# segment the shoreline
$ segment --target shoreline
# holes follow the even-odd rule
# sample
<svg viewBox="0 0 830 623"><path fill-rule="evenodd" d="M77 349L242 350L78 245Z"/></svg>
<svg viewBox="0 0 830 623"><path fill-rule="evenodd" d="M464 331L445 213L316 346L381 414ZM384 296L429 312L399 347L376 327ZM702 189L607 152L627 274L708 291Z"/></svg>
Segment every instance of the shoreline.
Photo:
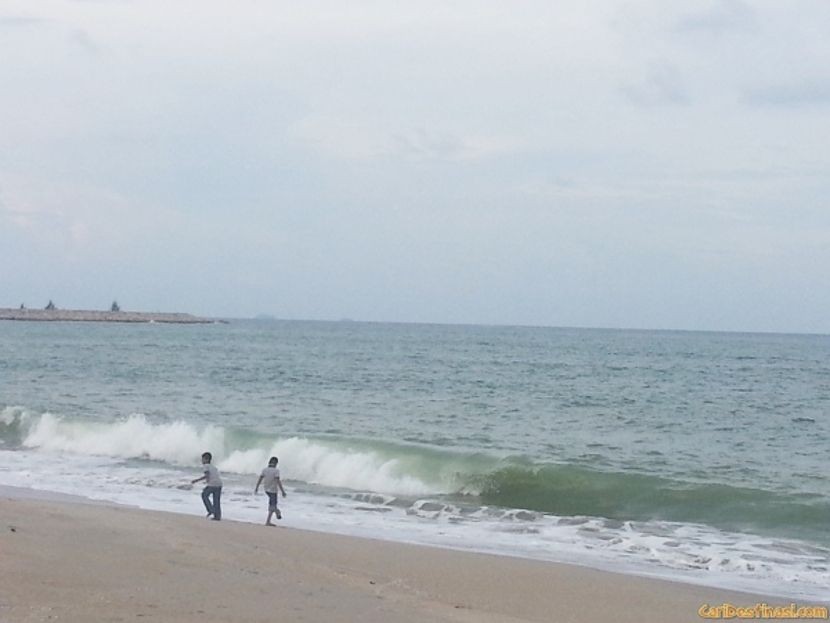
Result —
<svg viewBox="0 0 830 623"><path fill-rule="evenodd" d="M751 582L734 582L734 578L719 578L715 576L687 575L676 569L662 568L653 569L605 559L582 559L568 555L567 549L556 555L549 554L537 555L523 549L512 551L508 549L472 546L464 542L454 543L445 539L424 539L422 534L416 532L408 538L384 532L380 534L371 530L350 528L344 530L329 522L319 523L303 509L297 516L289 510L286 522L278 522L281 527L313 534L363 540L447 551L576 568L619 576L698 587L703 590L713 590L739 594L764 595L768 600L812 602L830 605L830 600L821 593L806 590L796 582L788 592L783 585L755 585ZM118 500L110 498L92 498L84 495L47 489L32 489L25 485L8 485L0 483L0 500L13 499L51 503L90 505L131 510L189 518L201 518L204 512L198 494L199 487L187 488L192 500L180 500L176 507L156 503L142 504L132 503L130 497ZM228 522L252 526L260 526L259 512L252 513L250 504L242 501L243 507L223 519ZM229 488L225 496L233 494Z"/></svg>
<svg viewBox="0 0 830 623"><path fill-rule="evenodd" d="M80 310L43 309L28 309L0 308L0 320L17 321L56 322L100 322L123 323L152 323L175 324L205 324L228 323L224 320L198 317L185 313L151 312Z"/></svg>
<svg viewBox="0 0 830 623"><path fill-rule="evenodd" d="M311 531L292 527L267 528L261 525L227 520L217 523L189 515L99 503L82 498L52 499L50 494L0 486L0 585L6 587L0 599L0 620L20 621L43 620L55 613L65 620L112 620L148 616L154 620L197 621L273 621L276 613L285 620L326 621L517 621L625 622L700 621L698 611L703 605L750 607L760 604L787 606L792 600L550 562Z"/></svg>

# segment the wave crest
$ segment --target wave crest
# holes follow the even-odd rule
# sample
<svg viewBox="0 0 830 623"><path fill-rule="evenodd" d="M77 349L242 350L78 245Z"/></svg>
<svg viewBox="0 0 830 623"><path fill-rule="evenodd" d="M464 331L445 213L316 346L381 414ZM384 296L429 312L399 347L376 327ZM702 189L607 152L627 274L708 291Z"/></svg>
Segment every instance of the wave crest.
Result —
<svg viewBox="0 0 830 623"><path fill-rule="evenodd" d="M189 465L208 448L222 448L224 444L224 430L220 427L208 426L200 430L183 421L158 424L151 424L143 414L135 414L120 422L107 424L101 423L71 421L45 412L34 421L22 442L24 447L53 452L68 452L78 454L128 458L139 458L163 461L176 465Z"/></svg>
<svg viewBox="0 0 830 623"><path fill-rule="evenodd" d="M256 474L266 465L270 456L278 456L289 469L285 475L291 479L324 486L362 490L409 496L449 493L452 489L444 480L409 472L414 467L412 457L399 456L400 447L356 447L348 442L333 440L317 440L295 437L283 439L210 425L202 427L181 420L167 423L152 423L144 414L134 414L120 421L107 423L74 420L47 413L31 417L21 409L6 408L0 414L0 436L11 445L47 452L58 452L129 459L145 459L161 461L177 466L190 466L198 462L202 452L210 450L220 470L240 474Z"/></svg>

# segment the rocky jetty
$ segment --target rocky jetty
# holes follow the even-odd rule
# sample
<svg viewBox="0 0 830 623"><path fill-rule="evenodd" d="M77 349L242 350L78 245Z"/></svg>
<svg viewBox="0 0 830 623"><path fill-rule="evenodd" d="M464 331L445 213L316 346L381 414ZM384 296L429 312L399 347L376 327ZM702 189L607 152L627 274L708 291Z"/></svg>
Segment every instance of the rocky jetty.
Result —
<svg viewBox="0 0 830 623"><path fill-rule="evenodd" d="M0 320L33 321L105 322L136 323L200 324L223 322L219 320L199 317L184 313L133 312L129 311L67 310L53 308L48 309L6 308L0 308Z"/></svg>

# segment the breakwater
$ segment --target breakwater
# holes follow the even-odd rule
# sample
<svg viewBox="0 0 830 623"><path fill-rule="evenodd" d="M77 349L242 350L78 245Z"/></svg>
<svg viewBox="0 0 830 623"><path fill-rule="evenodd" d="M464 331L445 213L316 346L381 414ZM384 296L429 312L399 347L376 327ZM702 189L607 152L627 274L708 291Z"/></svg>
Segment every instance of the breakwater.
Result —
<svg viewBox="0 0 830 623"><path fill-rule="evenodd" d="M199 317L183 313L115 311L79 310L45 309L28 309L0 308L0 320L27 321L57 321L82 322L153 323L186 324L207 324L225 321Z"/></svg>

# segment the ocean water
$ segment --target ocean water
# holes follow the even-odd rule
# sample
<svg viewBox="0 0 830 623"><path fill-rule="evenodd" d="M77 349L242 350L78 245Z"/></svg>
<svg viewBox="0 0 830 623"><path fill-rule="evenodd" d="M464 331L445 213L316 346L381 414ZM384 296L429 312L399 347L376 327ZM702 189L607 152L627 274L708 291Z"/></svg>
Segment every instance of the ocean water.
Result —
<svg viewBox="0 0 830 623"><path fill-rule="evenodd" d="M277 454L289 496L280 502L288 526L578 564L795 598L827 600L830 589L830 336L815 336L276 321L237 321L207 326L0 322L0 484L46 490L182 513L204 514L198 492L187 483L199 475L199 455L209 449L224 478L223 508L226 519L264 522L266 500L251 493L258 474L270 455Z"/></svg>

